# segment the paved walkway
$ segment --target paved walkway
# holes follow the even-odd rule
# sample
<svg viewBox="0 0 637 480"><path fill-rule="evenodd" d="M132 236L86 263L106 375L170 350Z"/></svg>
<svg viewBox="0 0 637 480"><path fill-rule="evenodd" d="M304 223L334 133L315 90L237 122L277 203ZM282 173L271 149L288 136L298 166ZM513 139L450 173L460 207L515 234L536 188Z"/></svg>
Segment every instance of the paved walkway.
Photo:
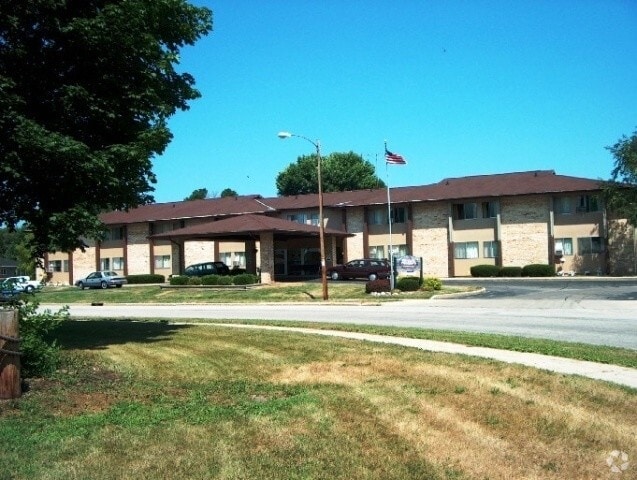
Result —
<svg viewBox="0 0 637 480"><path fill-rule="evenodd" d="M498 360L503 362L519 364L563 374L576 375L609 382L637 389L637 369L585 361L576 360L538 354L501 350L490 348L469 346L445 342L343 331L315 329L309 328L287 327L257 325L225 324L207 323L209 325L238 328L276 330L353 339L381 343L406 346L428 351L467 355Z"/></svg>

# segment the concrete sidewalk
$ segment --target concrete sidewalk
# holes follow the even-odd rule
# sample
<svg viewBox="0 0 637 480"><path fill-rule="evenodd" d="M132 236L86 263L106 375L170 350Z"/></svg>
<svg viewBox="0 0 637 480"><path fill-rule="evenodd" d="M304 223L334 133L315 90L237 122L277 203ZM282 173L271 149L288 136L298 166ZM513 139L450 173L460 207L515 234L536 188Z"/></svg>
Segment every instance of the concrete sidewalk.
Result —
<svg viewBox="0 0 637 480"><path fill-rule="evenodd" d="M494 349L490 348L469 346L445 342L379 335L354 332L305 328L256 325L226 324L207 323L207 325L235 328L260 329L312 334L398 345L429 351L473 356L498 360L503 362L519 364L558 373L581 376L613 383L637 389L637 369L625 367L537 354Z"/></svg>

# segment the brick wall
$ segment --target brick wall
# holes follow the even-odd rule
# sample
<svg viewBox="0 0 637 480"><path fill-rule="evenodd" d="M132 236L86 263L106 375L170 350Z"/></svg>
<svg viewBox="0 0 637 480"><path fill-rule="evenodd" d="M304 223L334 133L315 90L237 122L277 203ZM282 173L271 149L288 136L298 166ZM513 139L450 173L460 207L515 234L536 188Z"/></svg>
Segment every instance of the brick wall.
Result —
<svg viewBox="0 0 637 480"><path fill-rule="evenodd" d="M548 263L549 209L549 197L510 197L500 199L502 254L503 266L521 266L539 263L544 264Z"/></svg>
<svg viewBox="0 0 637 480"><path fill-rule="evenodd" d="M347 237L347 257L346 262L357 258L363 258L367 256L363 246L364 242L363 238L364 218L364 207L354 207L346 210L347 214L346 223L347 232L355 234L355 237Z"/></svg>
<svg viewBox="0 0 637 480"><path fill-rule="evenodd" d="M413 250L412 254L423 258L423 271L426 276L447 277L449 272L448 251L448 224L449 206L445 203L438 203L434 204L414 204L413 209Z"/></svg>
<svg viewBox="0 0 637 480"><path fill-rule="evenodd" d="M148 274L151 270L150 250L148 236L149 228L147 223L132 224L127 226L127 272L129 275L140 274Z"/></svg>

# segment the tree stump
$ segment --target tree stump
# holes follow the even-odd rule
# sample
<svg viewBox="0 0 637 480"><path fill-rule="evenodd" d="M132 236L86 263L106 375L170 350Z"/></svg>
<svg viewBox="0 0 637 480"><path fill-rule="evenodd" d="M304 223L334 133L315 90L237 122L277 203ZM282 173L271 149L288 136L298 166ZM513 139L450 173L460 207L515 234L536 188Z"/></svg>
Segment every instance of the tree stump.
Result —
<svg viewBox="0 0 637 480"><path fill-rule="evenodd" d="M21 397L20 364L20 357L18 315L18 310L0 310L0 399L11 399Z"/></svg>

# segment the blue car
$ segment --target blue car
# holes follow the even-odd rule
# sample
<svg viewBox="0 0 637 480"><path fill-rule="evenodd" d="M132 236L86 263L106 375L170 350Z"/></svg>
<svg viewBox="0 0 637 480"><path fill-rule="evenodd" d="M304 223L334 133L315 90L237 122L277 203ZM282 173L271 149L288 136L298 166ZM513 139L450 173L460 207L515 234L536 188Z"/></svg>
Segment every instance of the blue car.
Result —
<svg viewBox="0 0 637 480"><path fill-rule="evenodd" d="M112 287L120 288L127 283L126 277L120 275L113 271L96 271L83 278L76 281L75 285L81 289L90 288L98 288L105 289Z"/></svg>

